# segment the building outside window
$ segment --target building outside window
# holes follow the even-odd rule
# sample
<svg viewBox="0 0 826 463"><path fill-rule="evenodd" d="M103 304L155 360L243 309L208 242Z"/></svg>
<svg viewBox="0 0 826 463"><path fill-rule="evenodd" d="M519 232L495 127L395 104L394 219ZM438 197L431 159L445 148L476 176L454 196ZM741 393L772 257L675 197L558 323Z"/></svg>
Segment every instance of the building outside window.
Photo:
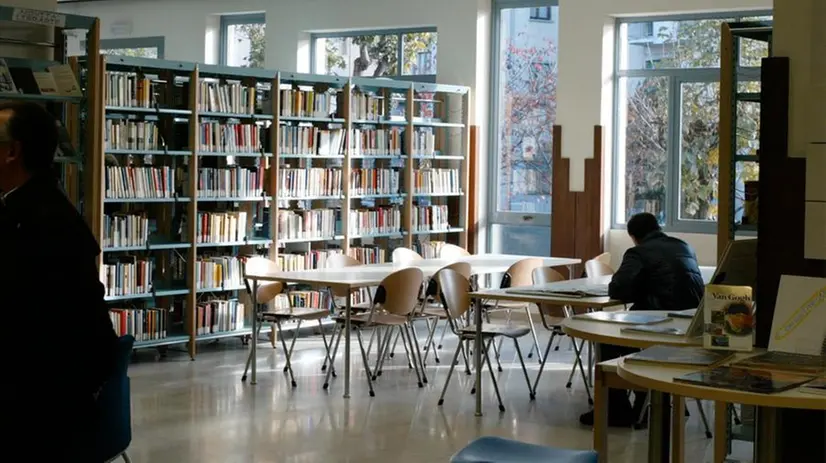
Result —
<svg viewBox="0 0 826 463"><path fill-rule="evenodd" d="M550 21L552 18L552 7L534 7L536 8L531 8L530 17L531 20Z"/></svg>
<svg viewBox="0 0 826 463"><path fill-rule="evenodd" d="M265 64L265 34L266 30L265 15L261 14L250 14L226 15L221 17L221 38L220 61L222 65L242 67L263 68Z"/></svg>
<svg viewBox="0 0 826 463"><path fill-rule="evenodd" d="M719 167L718 161L720 35L721 24L726 21L759 19L730 14L707 17L621 21L618 25L616 84L614 225L621 226L635 213L648 212L655 214L663 224L673 230L692 232L714 232L717 218ZM740 45L740 91L759 91L759 63L768 51L765 43L743 39ZM747 155L756 154L760 109L758 103L739 103L737 153ZM758 163L740 163L737 173L737 202L742 204L743 182L757 178Z"/></svg>

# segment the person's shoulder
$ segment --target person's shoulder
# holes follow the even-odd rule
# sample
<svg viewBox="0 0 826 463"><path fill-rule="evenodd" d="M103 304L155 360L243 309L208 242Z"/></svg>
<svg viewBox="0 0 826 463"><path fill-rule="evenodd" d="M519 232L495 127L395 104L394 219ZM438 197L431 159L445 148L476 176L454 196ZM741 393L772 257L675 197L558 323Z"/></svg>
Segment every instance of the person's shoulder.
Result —
<svg viewBox="0 0 826 463"><path fill-rule="evenodd" d="M39 200L34 207L30 216L31 226L38 229L58 246L66 246L73 251L99 253L99 248L89 228L80 213L59 187L49 187L39 195Z"/></svg>

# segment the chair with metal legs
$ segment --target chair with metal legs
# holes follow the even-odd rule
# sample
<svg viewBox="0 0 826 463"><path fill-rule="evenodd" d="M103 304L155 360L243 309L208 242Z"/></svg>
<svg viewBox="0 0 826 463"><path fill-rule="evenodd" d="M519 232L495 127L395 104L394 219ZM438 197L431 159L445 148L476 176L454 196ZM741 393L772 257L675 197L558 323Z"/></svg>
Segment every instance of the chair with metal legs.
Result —
<svg viewBox="0 0 826 463"><path fill-rule="evenodd" d="M290 383L293 388L297 386L291 362L292 355L302 322L315 320L319 325L325 350L325 363L331 361L330 354L330 346L327 341L322 321L330 315L329 309L323 307L315 308L293 307L275 307L258 310L260 306L264 307L285 291L285 285L279 281L258 286L255 296L259 307L254 308L252 316L258 317L257 332L252 334L252 342L256 342L262 325L267 322L275 325L276 331L275 335L280 339L283 348L286 361L283 371L289 374ZM278 264L263 257L253 257L246 262L245 269L258 268L268 272L279 272ZM284 336L283 324L288 321L296 321L297 323L289 348ZM248 370L252 360L252 353L250 351L242 377L242 381L246 379ZM251 285L245 280L248 292L252 294Z"/></svg>
<svg viewBox="0 0 826 463"><path fill-rule="evenodd" d="M415 313L414 319L425 319L428 330L423 356L423 363L426 364L429 353L432 347L436 363L440 363L434 339L439 320L445 322L445 330L449 324L448 314L445 312L443 302L440 296L440 290L438 282L438 276L441 271L445 269L452 269L469 279L471 278L471 265L465 262L457 262L446 266L435 273L431 278L425 291L425 301L420 310ZM461 250L464 249L456 247Z"/></svg>
<svg viewBox="0 0 826 463"><path fill-rule="evenodd" d="M470 308L470 281L454 269L444 269L439 272L439 284L443 300L452 328L459 339L458 344L453 356L447 378L439 399L438 405L442 405L451 378L460 353L463 348L464 341L471 341L476 339L476 327L472 325L460 327L453 322L462 318ZM490 374L498 401L500 411L505 411L495 374L490 359L490 349L497 337L509 338L513 340L515 348L530 394L532 394L532 387L519 344L518 339L530 333L529 327L512 326L500 324L483 323L481 330L483 347L482 352Z"/></svg>

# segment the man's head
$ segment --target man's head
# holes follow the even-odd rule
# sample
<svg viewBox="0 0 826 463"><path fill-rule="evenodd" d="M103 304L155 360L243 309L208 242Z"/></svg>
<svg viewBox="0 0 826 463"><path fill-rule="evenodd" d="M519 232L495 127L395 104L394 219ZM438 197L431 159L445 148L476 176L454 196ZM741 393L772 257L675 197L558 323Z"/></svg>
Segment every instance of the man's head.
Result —
<svg viewBox="0 0 826 463"><path fill-rule="evenodd" d="M42 107L33 103L8 103L0 105L0 191L9 191L19 186L32 176L50 173L59 138L58 131L55 118Z"/></svg>
<svg viewBox="0 0 826 463"><path fill-rule="evenodd" d="M639 213L631 217L627 223L627 231L635 244L638 244L646 238L650 233L662 231L661 228L655 216L649 213Z"/></svg>

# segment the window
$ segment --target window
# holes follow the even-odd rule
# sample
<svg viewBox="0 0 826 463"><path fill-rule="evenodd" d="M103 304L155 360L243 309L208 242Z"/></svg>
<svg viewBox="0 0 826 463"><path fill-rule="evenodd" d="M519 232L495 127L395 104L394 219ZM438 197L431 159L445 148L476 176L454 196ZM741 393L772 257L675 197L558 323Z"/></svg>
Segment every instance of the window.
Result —
<svg viewBox="0 0 826 463"><path fill-rule="evenodd" d="M663 225L673 230L689 232L713 232L716 228L719 178L718 135L720 90L719 79L721 22L745 19L732 14L701 18L636 20L621 21L618 26L615 97L615 165L614 224L621 227L632 214L647 212L655 214ZM754 155L758 141L759 104L741 102L738 107L738 155ZM740 92L754 92L760 75L758 65L767 50L756 43L746 44L741 46ZM744 182L754 179L757 174L756 163L740 163L737 173L735 204L742 208Z"/></svg>
<svg viewBox="0 0 826 463"><path fill-rule="evenodd" d="M263 68L265 64L265 48L266 44L265 37L266 26L265 21L265 14L226 15L221 17L221 44L219 61L222 65L242 67Z"/></svg>
<svg viewBox="0 0 826 463"><path fill-rule="evenodd" d="M517 254L536 254L538 249L550 252L552 152L552 130L556 116L557 52L558 22L533 21L539 13L546 19L559 13L554 1L548 6L537 8L529 4L523 7L514 7L514 2L510 1L495 9L493 61L492 109L491 158L490 181L493 186L489 203L492 221L490 246L493 251Z"/></svg>
<svg viewBox="0 0 826 463"><path fill-rule="evenodd" d="M434 82L437 69L437 33L434 28L423 29L323 34L313 34L312 39L313 72L323 74L342 76L393 77Z"/></svg>
<svg viewBox="0 0 826 463"><path fill-rule="evenodd" d="M535 8L531 8L530 17L531 20L550 21L552 18L552 12L551 14L552 7L537 7Z"/></svg>
<svg viewBox="0 0 826 463"><path fill-rule="evenodd" d="M100 41L100 52L103 54L135 57L159 59L164 59L164 37L144 37L140 38L114 39L104 39ZM85 50L85 38L80 42L81 49Z"/></svg>

